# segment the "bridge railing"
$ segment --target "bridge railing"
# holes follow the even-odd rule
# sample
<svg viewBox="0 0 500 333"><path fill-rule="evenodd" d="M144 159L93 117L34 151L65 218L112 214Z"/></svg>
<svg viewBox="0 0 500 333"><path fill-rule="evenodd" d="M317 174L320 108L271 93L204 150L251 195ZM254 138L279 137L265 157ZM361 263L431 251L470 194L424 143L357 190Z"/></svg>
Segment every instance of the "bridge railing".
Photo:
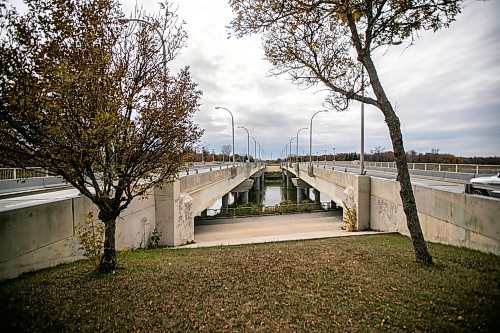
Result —
<svg viewBox="0 0 500 333"><path fill-rule="evenodd" d="M26 169L22 168L0 168L0 180L12 180L32 178L39 178L43 177L54 176L42 167L31 167ZM184 173L187 175L200 172L217 170L227 168L238 166L245 165L245 163L234 163L230 162L220 163L208 163L208 162L204 164L188 165L187 164Z"/></svg>
<svg viewBox="0 0 500 333"><path fill-rule="evenodd" d="M479 175L493 175L500 172L500 165L491 165L469 164L454 164L432 163L407 163L410 170L436 171L440 172L469 173ZM336 165L353 167L354 166L359 166L360 162L358 161L321 161L312 163L315 165ZM396 162L365 162L365 167L396 168Z"/></svg>
<svg viewBox="0 0 500 333"><path fill-rule="evenodd" d="M40 167L34 167L29 169L15 168L0 168L0 180L12 180L32 178L38 178L51 176L48 171Z"/></svg>

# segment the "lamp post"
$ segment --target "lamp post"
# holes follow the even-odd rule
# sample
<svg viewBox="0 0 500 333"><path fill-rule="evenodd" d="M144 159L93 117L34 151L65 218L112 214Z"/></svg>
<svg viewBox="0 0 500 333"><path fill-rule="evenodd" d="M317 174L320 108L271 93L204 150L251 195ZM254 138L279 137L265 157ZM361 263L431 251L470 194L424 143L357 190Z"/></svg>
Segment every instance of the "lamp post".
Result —
<svg viewBox="0 0 500 333"><path fill-rule="evenodd" d="M253 139L254 143L254 161L256 161L257 157L257 143L256 139L252 136L250 137Z"/></svg>
<svg viewBox="0 0 500 333"><path fill-rule="evenodd" d="M237 128L241 128L245 130L247 133L247 161L250 162L249 157L249 138L250 138L248 129L246 127L242 126L238 126Z"/></svg>
<svg viewBox="0 0 500 333"><path fill-rule="evenodd" d="M167 61L165 41L164 40L163 35L159 29L152 23L148 21L143 19L133 18L122 18L118 20L120 23L137 22L146 24L153 28L156 32L159 35L162 46L163 71L165 75L167 71L166 65Z"/></svg>
<svg viewBox="0 0 500 333"><path fill-rule="evenodd" d="M335 147L333 147L333 162L335 162Z"/></svg>
<svg viewBox="0 0 500 333"><path fill-rule="evenodd" d="M325 164L327 160L326 155L326 149L324 149L325 158L324 156Z"/></svg>
<svg viewBox="0 0 500 333"><path fill-rule="evenodd" d="M297 164L299 162L298 159L298 154L299 138L299 133L303 130L305 130L309 128L302 128L298 130L296 134L296 160Z"/></svg>
<svg viewBox="0 0 500 333"><path fill-rule="evenodd" d="M290 158L289 159L291 163L293 161L292 146L292 142L294 138L295 140L295 137L292 137L289 141L289 154Z"/></svg>
<svg viewBox="0 0 500 333"><path fill-rule="evenodd" d="M309 150L309 172L313 171L312 170L312 143L313 125L313 120L315 116L319 113L324 112L328 112L328 110L322 110L315 112L312 116L310 120L310 128L309 126L310 131L310 135Z"/></svg>
<svg viewBox="0 0 500 333"><path fill-rule="evenodd" d="M228 111L231 116L232 132L232 145L233 159L233 163L235 163L235 144L234 127L234 118L232 112L228 109L224 107L220 107L218 106L214 108L217 109L222 109Z"/></svg>

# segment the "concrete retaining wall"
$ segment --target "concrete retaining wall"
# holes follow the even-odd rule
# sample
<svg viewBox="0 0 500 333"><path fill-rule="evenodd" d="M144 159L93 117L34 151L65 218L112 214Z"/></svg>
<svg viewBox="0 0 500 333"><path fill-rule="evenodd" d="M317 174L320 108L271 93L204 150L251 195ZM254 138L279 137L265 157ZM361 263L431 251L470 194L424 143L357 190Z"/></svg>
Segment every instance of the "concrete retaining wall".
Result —
<svg viewBox="0 0 500 333"><path fill-rule="evenodd" d="M76 235L76 226L84 224L86 214L93 211L95 218L98 212L97 208L88 198L81 196L74 198L12 210L0 212L0 278L13 278L24 272L52 266L62 263L72 262L84 258ZM150 195L143 199L137 199L125 210L117 221L116 240L116 249L121 250L129 248L139 248L148 246L151 233L155 226L154 211L154 197Z"/></svg>
<svg viewBox="0 0 500 333"><path fill-rule="evenodd" d="M500 255L500 201L491 198L443 191L414 185L413 188L420 220L424 236L427 241L460 246ZM399 184L395 181L377 178L371 178L370 226L372 230L389 231L395 231L408 236L409 234L399 192Z"/></svg>
<svg viewBox="0 0 500 333"><path fill-rule="evenodd" d="M424 236L427 241L465 247L489 253L500 255L500 201L489 197L469 195L462 193L455 193L428 188L423 186L413 185L417 208ZM399 192L400 186L395 180L364 176L369 179L369 184L358 175L330 169L314 168L314 177L310 177L307 173L307 166L300 165L299 177L331 198L338 204L342 206L344 201L352 197L351 201L357 205L358 218L362 216L362 221L358 221L358 228L368 227L374 230L396 232L409 236L406 220ZM288 172L294 172L294 168L287 168ZM363 209L358 208L362 205Z"/></svg>

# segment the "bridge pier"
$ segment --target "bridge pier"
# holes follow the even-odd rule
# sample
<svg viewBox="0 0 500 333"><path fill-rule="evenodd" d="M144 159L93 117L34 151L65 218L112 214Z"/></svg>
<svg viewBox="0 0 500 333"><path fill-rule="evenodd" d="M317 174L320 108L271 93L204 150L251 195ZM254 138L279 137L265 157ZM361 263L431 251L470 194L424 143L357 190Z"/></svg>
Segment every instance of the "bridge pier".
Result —
<svg viewBox="0 0 500 333"><path fill-rule="evenodd" d="M194 241L194 222L193 199L190 195L180 192L180 182L176 181L170 184L167 184L162 187L155 187L154 191L155 201L155 220L156 228L161 232L160 245L177 246L189 243Z"/></svg>
<svg viewBox="0 0 500 333"><path fill-rule="evenodd" d="M287 189L292 189L293 183L292 184L292 179L291 175L287 173Z"/></svg>
<svg viewBox="0 0 500 333"><path fill-rule="evenodd" d="M254 183L254 190L259 191L260 191L261 187L260 181L261 181L260 175L259 177L257 177L253 180L255 180Z"/></svg>
<svg viewBox="0 0 500 333"><path fill-rule="evenodd" d="M330 209L337 209L338 207L336 203L332 200L331 199L330 205Z"/></svg>
<svg viewBox="0 0 500 333"><path fill-rule="evenodd" d="M248 205L249 201L249 190L254 186L254 182L256 182L252 179L247 179L232 190L232 192L241 193L242 203L244 205Z"/></svg>
<svg viewBox="0 0 500 333"><path fill-rule="evenodd" d="M320 191L316 189L313 189L314 199L314 203L315 205L319 205L321 204L320 195Z"/></svg>
<svg viewBox="0 0 500 333"><path fill-rule="evenodd" d="M362 175L358 175L356 179L356 185L357 189L355 198L357 205L356 204L357 222L357 231L365 230L370 228L370 203L371 187L371 183L370 176Z"/></svg>
<svg viewBox="0 0 500 333"><path fill-rule="evenodd" d="M242 204L244 205L248 205L249 201L249 191L244 191L246 192L242 192Z"/></svg>
<svg viewBox="0 0 500 333"><path fill-rule="evenodd" d="M304 189L297 187L297 203L299 204L304 200L303 196L304 192Z"/></svg>
<svg viewBox="0 0 500 333"><path fill-rule="evenodd" d="M228 210L229 197L230 193L228 193L222 196L222 213L227 214Z"/></svg>

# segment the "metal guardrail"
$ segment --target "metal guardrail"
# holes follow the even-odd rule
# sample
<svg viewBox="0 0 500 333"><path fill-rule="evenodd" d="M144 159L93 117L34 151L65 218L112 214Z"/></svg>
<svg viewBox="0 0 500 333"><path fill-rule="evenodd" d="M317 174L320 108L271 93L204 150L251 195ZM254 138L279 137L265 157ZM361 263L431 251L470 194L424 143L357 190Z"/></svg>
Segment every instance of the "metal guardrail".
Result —
<svg viewBox="0 0 500 333"><path fill-rule="evenodd" d="M23 180L29 178L39 178L51 176L55 176L43 168L39 167L34 167L32 168L25 169L21 168L0 168L0 180ZM244 163L238 163L226 162L224 163L211 163L191 165L186 167L181 173L183 173L187 175L191 174L223 169L241 165L244 165Z"/></svg>
<svg viewBox="0 0 500 333"><path fill-rule="evenodd" d="M32 178L40 178L44 177L53 176L48 171L40 167L34 167L29 169L15 168L0 168L0 180L12 180Z"/></svg>
<svg viewBox="0 0 500 333"><path fill-rule="evenodd" d="M463 173L467 173L479 175L493 175L500 172L500 165L491 165L469 164L453 164L431 163L408 163L409 170L435 171L442 172ZM337 161L334 163L331 161L320 161L318 162L313 162L314 165L328 165L351 166L349 167L359 166L360 161L355 161L347 162ZM396 162L365 162L365 167L396 168Z"/></svg>

